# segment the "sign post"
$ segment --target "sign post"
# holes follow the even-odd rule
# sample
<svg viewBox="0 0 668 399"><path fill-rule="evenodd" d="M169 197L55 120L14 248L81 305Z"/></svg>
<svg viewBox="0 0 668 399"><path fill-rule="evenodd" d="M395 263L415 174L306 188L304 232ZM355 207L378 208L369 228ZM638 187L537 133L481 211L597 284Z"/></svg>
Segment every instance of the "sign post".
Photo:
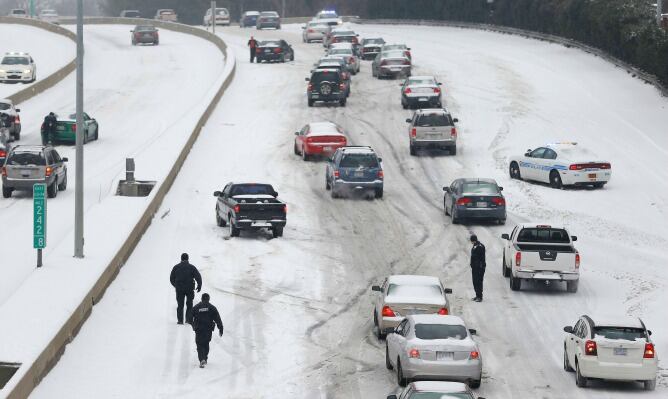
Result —
<svg viewBox="0 0 668 399"><path fill-rule="evenodd" d="M211 1L211 18L210 22L212 27L212 33L215 34L216 22L216 1L214 0L215 1Z"/></svg>
<svg viewBox="0 0 668 399"><path fill-rule="evenodd" d="M33 184L33 214L34 218L33 229L33 245L36 250L37 248L37 267L42 267L42 251L46 246L46 227L47 229L46 220L47 215L46 192L46 184L43 183Z"/></svg>

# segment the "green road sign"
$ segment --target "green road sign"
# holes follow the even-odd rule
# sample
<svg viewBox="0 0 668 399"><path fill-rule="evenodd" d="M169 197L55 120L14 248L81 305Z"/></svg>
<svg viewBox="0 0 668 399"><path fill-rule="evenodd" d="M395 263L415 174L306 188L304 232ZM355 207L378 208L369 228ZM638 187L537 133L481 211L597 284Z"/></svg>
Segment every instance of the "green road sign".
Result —
<svg viewBox="0 0 668 399"><path fill-rule="evenodd" d="M46 247L46 219L47 215L46 194L46 185L42 183L33 185L34 222L33 227L33 244L35 249L42 249Z"/></svg>

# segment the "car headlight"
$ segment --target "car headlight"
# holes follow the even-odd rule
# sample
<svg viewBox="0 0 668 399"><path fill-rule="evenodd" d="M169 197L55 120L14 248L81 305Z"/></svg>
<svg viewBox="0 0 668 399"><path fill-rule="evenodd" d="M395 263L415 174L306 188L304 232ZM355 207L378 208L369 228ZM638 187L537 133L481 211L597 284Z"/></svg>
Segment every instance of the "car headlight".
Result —
<svg viewBox="0 0 668 399"><path fill-rule="evenodd" d="M24 73L28 74L26 73L31 73L31 70L30 69L26 69L22 72Z"/></svg>

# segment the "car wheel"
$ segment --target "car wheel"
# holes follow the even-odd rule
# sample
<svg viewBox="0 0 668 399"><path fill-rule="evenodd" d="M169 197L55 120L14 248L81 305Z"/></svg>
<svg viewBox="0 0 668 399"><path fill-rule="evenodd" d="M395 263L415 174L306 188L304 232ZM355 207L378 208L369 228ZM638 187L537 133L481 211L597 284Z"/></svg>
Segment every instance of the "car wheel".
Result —
<svg viewBox="0 0 668 399"><path fill-rule="evenodd" d="M283 237L283 227L281 226L277 226L273 228L272 229L272 234L273 238Z"/></svg>
<svg viewBox="0 0 668 399"><path fill-rule="evenodd" d="M505 262L505 252L504 250L502 261L502 275L507 278L508 277L510 277L510 270L507 266Z"/></svg>
<svg viewBox="0 0 668 399"><path fill-rule="evenodd" d="M57 178L52 184L47 187L47 194L48 198L56 198L57 196L58 191L57 184Z"/></svg>
<svg viewBox="0 0 668 399"><path fill-rule="evenodd" d="M67 174L65 174L65 177L64 177L62 182L58 185L58 190L61 191L65 191L67 187Z"/></svg>
<svg viewBox="0 0 668 399"><path fill-rule="evenodd" d="M331 198L335 199L338 198L338 194L335 189L335 185L333 183L331 186Z"/></svg>
<svg viewBox="0 0 668 399"><path fill-rule="evenodd" d="M560 189L563 187L561 178L559 174L560 173L555 170L554 170L550 172L550 185L551 187L556 189Z"/></svg>
<svg viewBox="0 0 668 399"><path fill-rule="evenodd" d="M513 179L522 180L522 179L519 167L517 163L512 161L509 167L509 174L512 180Z"/></svg>
<svg viewBox="0 0 668 399"><path fill-rule="evenodd" d="M409 152L411 156L416 156L416 150L414 145L412 144L410 144L409 147Z"/></svg>
<svg viewBox="0 0 668 399"><path fill-rule="evenodd" d="M232 221L231 216L228 220L228 224L229 232L230 237L238 237L240 234L240 229L234 226L234 224Z"/></svg>
<svg viewBox="0 0 668 399"><path fill-rule="evenodd" d="M376 188L375 191L375 198L380 199L384 198L383 197L383 188Z"/></svg>
<svg viewBox="0 0 668 399"><path fill-rule="evenodd" d="M408 104L403 102L402 100L402 105L403 109L408 109Z"/></svg>
<svg viewBox="0 0 668 399"><path fill-rule="evenodd" d="M331 189L330 183L328 179L327 178L326 176L325 181L325 187L327 191Z"/></svg>
<svg viewBox="0 0 668 399"><path fill-rule="evenodd" d="M310 99L308 99L308 105L309 107L313 107L314 103L314 100Z"/></svg>
<svg viewBox="0 0 668 399"><path fill-rule="evenodd" d="M565 371L570 372L574 371L572 370L574 369L570 366L566 349L566 347L564 344L563 366Z"/></svg>
<svg viewBox="0 0 668 399"><path fill-rule="evenodd" d="M386 354L385 358L386 362L386 368L389 370L393 370L393 367L390 361L389 354L389 349L387 343L386 344Z"/></svg>
<svg viewBox="0 0 668 399"><path fill-rule="evenodd" d="M302 147L301 153L303 161L309 161L311 157L308 155L304 147Z"/></svg>
<svg viewBox="0 0 668 399"><path fill-rule="evenodd" d="M399 386L404 387L406 386L408 382L406 378L404 377L403 372L399 358L397 358L397 381Z"/></svg>
<svg viewBox="0 0 668 399"><path fill-rule="evenodd" d="M519 278L515 278L511 272L510 279L510 287L512 291L519 291L521 288L521 279Z"/></svg>
<svg viewBox="0 0 668 399"><path fill-rule="evenodd" d="M346 105L347 100L344 98L345 99L341 99L339 102L340 106L345 107Z"/></svg>
<svg viewBox="0 0 668 399"><path fill-rule="evenodd" d="M656 378L652 380L648 380L644 381L644 389L648 391L654 391L656 387Z"/></svg>
<svg viewBox="0 0 668 399"><path fill-rule="evenodd" d="M10 198L12 194L12 188L4 187L3 185L2 192L4 198Z"/></svg>
<svg viewBox="0 0 668 399"><path fill-rule="evenodd" d="M453 204L453 208L451 210L450 215L451 213L452 223L455 224L459 224L460 222L460 218L459 218Z"/></svg>
<svg viewBox="0 0 668 399"><path fill-rule="evenodd" d="M295 143L293 147L293 150L295 155L300 155L296 142Z"/></svg>
<svg viewBox="0 0 668 399"><path fill-rule="evenodd" d="M12 134L14 141L19 141L21 136L20 133L20 131L16 132L15 132Z"/></svg>
<svg viewBox="0 0 668 399"><path fill-rule="evenodd" d="M445 202L445 199L444 201L444 214L447 216L451 215L450 214L450 213Z"/></svg>
<svg viewBox="0 0 668 399"><path fill-rule="evenodd" d="M95 131L94 140L98 140L99 138L99 126L96 126Z"/></svg>
<svg viewBox="0 0 668 399"><path fill-rule="evenodd" d="M578 289L579 281L580 280L576 280L572 281L567 281L567 292L572 293L576 293Z"/></svg>
<svg viewBox="0 0 668 399"><path fill-rule="evenodd" d="M585 377L583 377L580 371L579 363L578 363L576 359L575 372L576 370L576 385L581 388L585 388L587 385L588 379Z"/></svg>
<svg viewBox="0 0 668 399"><path fill-rule="evenodd" d="M449 147L449 154L453 156L457 154L457 149L456 145Z"/></svg>
<svg viewBox="0 0 668 399"><path fill-rule="evenodd" d="M436 105L436 108L443 108L442 105L441 101L440 103L439 101Z"/></svg>
<svg viewBox="0 0 668 399"><path fill-rule="evenodd" d="M479 388L481 385L481 380L471 380L468 385L469 385L470 388L475 389Z"/></svg>
<svg viewBox="0 0 668 399"><path fill-rule="evenodd" d="M292 53L290 59L290 61L295 61L295 58L294 53Z"/></svg>
<svg viewBox="0 0 668 399"><path fill-rule="evenodd" d="M498 222L499 225L505 225L506 221L506 220L504 217L503 219L499 219Z"/></svg>

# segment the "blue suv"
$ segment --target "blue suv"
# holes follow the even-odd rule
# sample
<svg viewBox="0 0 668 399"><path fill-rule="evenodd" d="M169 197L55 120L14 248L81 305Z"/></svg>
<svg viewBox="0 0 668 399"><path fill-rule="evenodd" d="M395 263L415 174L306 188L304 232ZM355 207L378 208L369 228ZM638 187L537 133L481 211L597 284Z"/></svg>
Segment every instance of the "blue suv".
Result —
<svg viewBox="0 0 668 399"><path fill-rule="evenodd" d="M381 164L382 160L369 146L346 146L338 149L329 160L326 167L326 189L331 191L332 198L336 198L340 196L357 192L366 194L371 191L376 198L383 198L383 188L384 176Z"/></svg>

